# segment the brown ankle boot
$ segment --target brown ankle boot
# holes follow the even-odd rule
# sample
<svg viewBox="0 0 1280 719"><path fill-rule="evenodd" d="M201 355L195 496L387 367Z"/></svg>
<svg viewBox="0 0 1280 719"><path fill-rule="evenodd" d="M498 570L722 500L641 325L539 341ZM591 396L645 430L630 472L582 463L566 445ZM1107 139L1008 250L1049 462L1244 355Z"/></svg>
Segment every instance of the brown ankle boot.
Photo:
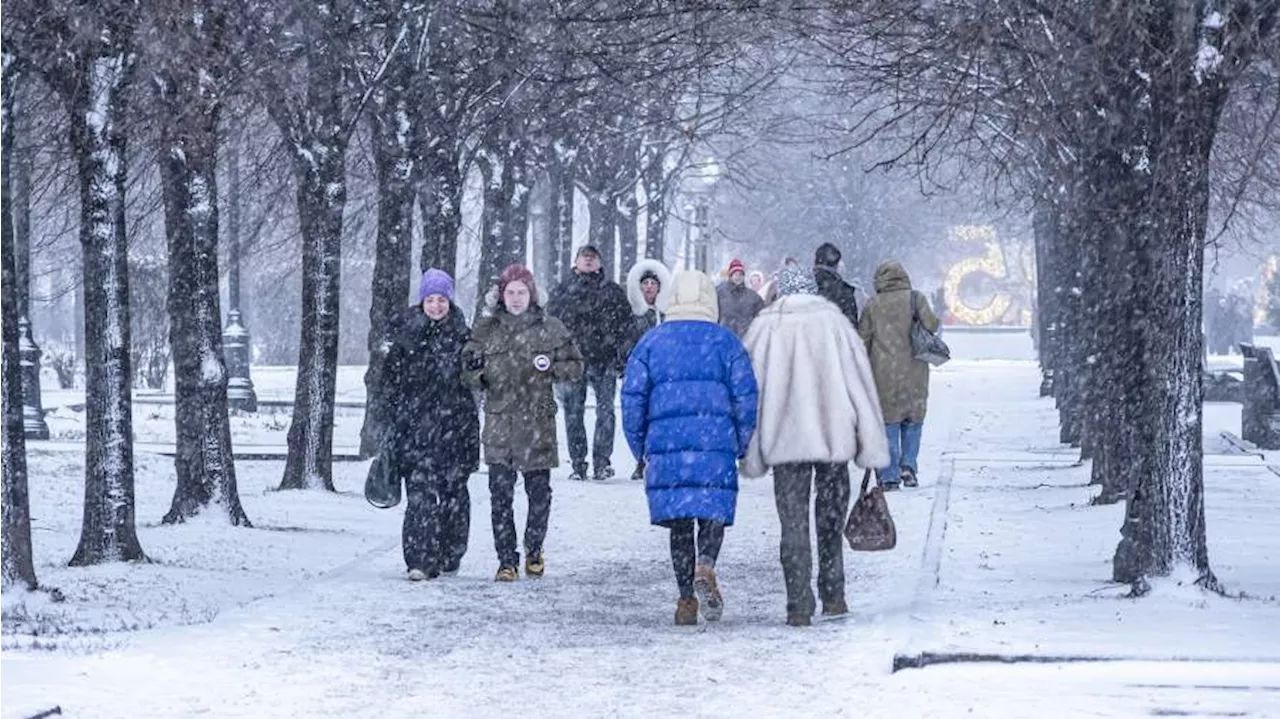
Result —
<svg viewBox="0 0 1280 719"><path fill-rule="evenodd" d="M797 627L806 627L811 626L811 615L806 613L796 613L788 613L786 623L788 626Z"/></svg>
<svg viewBox="0 0 1280 719"><path fill-rule="evenodd" d="M696 626L698 613L698 599L691 597L678 599L675 615L675 624L678 626Z"/></svg>
<svg viewBox="0 0 1280 719"><path fill-rule="evenodd" d="M722 617L724 605L714 568L705 564L699 563L696 567L694 585L695 591L699 600L699 607L704 618L708 621L717 621Z"/></svg>

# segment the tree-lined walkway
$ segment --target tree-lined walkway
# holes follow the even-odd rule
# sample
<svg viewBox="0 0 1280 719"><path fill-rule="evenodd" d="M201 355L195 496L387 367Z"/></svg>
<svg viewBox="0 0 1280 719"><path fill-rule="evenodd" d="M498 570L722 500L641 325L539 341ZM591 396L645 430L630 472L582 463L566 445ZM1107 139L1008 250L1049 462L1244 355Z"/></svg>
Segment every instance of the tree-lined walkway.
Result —
<svg viewBox="0 0 1280 719"><path fill-rule="evenodd" d="M74 716L249 716L492 715L516 709L531 715L655 715L695 710L708 715L831 714L856 706L867 716L902 714L935 716L1017 709L1052 697L1055 709L1125 714L1190 709L1265 714L1279 709L1280 658L1272 628L1280 618L1276 601L1212 599L1198 589L1158 591L1143 600L1120 599L1125 589L1109 583L1109 563L1120 507L1088 507L1087 466L1075 467L1056 441L1052 402L1035 398L1038 376L1032 364L957 362L935 373L919 489L889 495L901 539L892 553L846 555L850 616L806 629L786 628L776 515L769 480L743 482L738 524L729 530L719 567L728 607L722 623L690 629L671 625L675 597L664 531L647 526L642 488L629 482L579 483L556 478L545 580L495 585L484 479L474 477L471 547L459 576L417 585L404 581L398 548L385 549L272 597L224 613L205 626L144 631L103 655L5 654L5 710L57 704ZM1280 483L1264 481L1265 466L1238 457L1208 461L1210 536L1224 583L1263 596L1280 592L1279 545L1261 525L1280 508ZM895 658L936 652L1254 660L1223 665L1146 663L1093 666L1016 667L987 663L890 672ZM387 512L388 545L392 547L399 512ZM946 532L930 527L941 506Z"/></svg>

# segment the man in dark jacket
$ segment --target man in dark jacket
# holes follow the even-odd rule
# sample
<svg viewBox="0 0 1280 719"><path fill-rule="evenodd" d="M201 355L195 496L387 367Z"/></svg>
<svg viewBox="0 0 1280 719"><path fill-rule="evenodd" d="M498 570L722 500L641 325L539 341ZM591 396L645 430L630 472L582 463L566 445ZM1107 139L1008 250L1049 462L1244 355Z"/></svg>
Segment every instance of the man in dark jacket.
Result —
<svg viewBox="0 0 1280 719"><path fill-rule="evenodd" d="M717 288L717 300L719 308L719 324L728 327L740 340L744 337L751 323L764 305L764 300L759 294L747 286L745 280L745 265L735 257L729 264L728 273L728 281Z"/></svg>
<svg viewBox="0 0 1280 719"><path fill-rule="evenodd" d="M815 251L814 272L820 295L837 306L857 330L859 323L859 315L856 288L842 279L837 269L842 256L840 250L830 243L824 243Z"/></svg>
<svg viewBox="0 0 1280 719"><path fill-rule="evenodd" d="M467 480L479 465L480 431L477 404L472 390L463 382L461 352L472 336L460 309L452 304L453 282L447 273L431 268L423 274L419 291L420 304L401 326L389 350L383 375L384 391L388 401L389 443L397 469L406 484L407 503L403 526L403 553L410 580L418 581L456 572L467 549L471 511Z"/></svg>
<svg viewBox="0 0 1280 719"><path fill-rule="evenodd" d="M564 323L583 356L585 367L582 378L560 386L560 399L565 411L565 422L573 473L570 479L581 480L586 478L588 445L585 424L585 404L588 385L596 396L596 419L592 451L595 480L606 480L614 475L611 463L615 430L615 401L618 378L626 360L626 354L633 332L632 311L625 292L621 286L607 279L602 271L599 252L594 246L584 245L576 255L573 274L552 293L546 312Z"/></svg>

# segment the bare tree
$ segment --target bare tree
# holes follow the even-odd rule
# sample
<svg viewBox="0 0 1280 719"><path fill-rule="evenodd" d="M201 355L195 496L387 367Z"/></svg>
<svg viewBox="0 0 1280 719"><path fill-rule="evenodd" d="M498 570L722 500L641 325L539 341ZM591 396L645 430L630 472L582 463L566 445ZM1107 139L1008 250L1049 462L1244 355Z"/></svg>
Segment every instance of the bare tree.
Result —
<svg viewBox="0 0 1280 719"><path fill-rule="evenodd" d="M128 253L125 213L128 161L126 136L128 100L137 54L133 44L138 4L124 0L85 6L79 3L10 7L7 42L33 63L64 100L68 112L71 149L76 159L80 197L79 233L85 278L86 412L86 472L84 518L81 539L70 564L85 565L110 561L146 559L136 536L132 444L130 332Z"/></svg>
<svg viewBox="0 0 1280 719"><path fill-rule="evenodd" d="M160 127L160 162L168 242L170 339L175 370L176 490L164 523L177 523L195 515L214 503L233 525L250 526L238 495L230 431L227 394L228 378L223 351L219 294L217 176L218 131L228 60L228 15L236 11L214 0L171 0L151 14L162 49L154 60L157 70L153 79Z"/></svg>
<svg viewBox="0 0 1280 719"><path fill-rule="evenodd" d="M0 374L2 389L0 413L4 422L0 448L0 480L3 484L3 516L2 557L0 561L0 587L7 590L20 584L33 591L38 585L33 562L23 416L22 381L19 359L18 298L11 198L11 168L13 151L16 87L20 70L19 62L6 48L2 55L3 86L0 92L3 114L0 119L3 147L0 155L0 221L1 261L0 296L3 359Z"/></svg>

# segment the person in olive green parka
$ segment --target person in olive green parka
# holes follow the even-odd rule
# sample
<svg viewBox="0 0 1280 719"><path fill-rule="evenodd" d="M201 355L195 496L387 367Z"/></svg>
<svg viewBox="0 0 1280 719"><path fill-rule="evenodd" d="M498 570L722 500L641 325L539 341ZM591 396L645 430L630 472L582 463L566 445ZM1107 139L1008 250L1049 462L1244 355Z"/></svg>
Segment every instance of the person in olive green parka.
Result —
<svg viewBox="0 0 1280 719"><path fill-rule="evenodd" d="M523 475L529 506L524 537L526 576L540 577L544 570L542 547L547 529L551 501L550 470L559 465L554 384L578 379L583 373L582 356L562 322L547 315L537 301L536 286L529 270L518 263L502 271L492 315L475 320L471 341L463 348L464 379L485 392L482 442L485 461L489 466L492 523L499 564L496 581L515 581L519 562L513 506L517 471Z"/></svg>
<svg viewBox="0 0 1280 719"><path fill-rule="evenodd" d="M900 483L908 487L917 486L918 456L927 407L930 364L914 358L910 336L913 317L912 303L914 298L915 312L926 329L937 332L940 322L931 309L925 296L913 289L908 273L899 262L889 261L879 266L874 277L875 296L868 302L858 324L859 335L865 341L880 401L890 448L890 466L877 470L880 483L886 489L896 489Z"/></svg>

